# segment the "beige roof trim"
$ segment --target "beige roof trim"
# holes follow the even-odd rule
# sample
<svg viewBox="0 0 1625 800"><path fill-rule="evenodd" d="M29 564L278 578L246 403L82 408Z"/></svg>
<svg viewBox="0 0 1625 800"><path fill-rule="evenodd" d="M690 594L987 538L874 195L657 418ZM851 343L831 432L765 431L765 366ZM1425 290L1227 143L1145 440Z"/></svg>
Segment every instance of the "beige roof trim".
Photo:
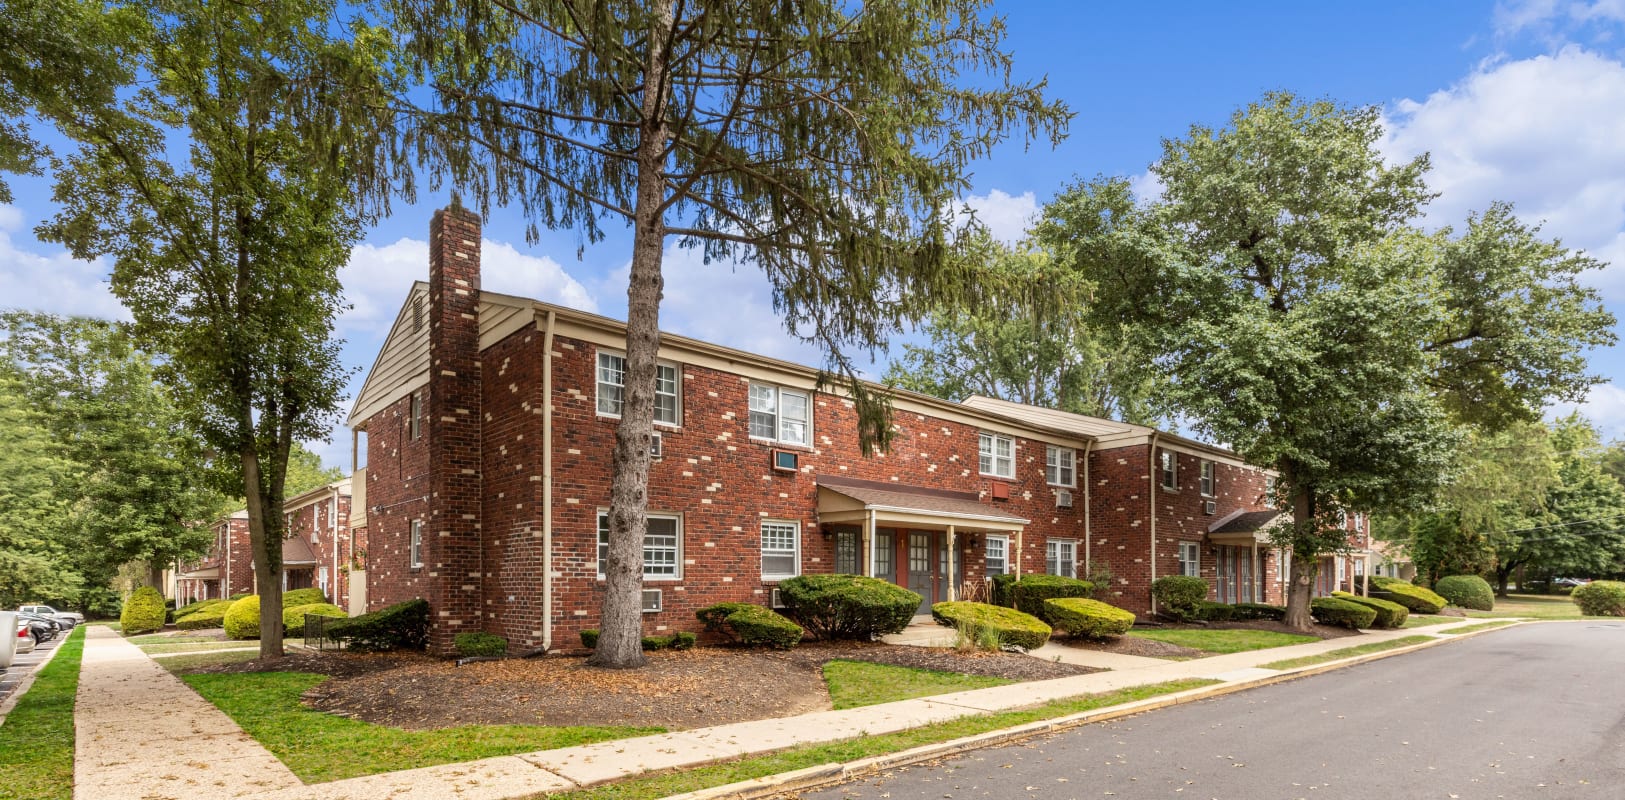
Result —
<svg viewBox="0 0 1625 800"><path fill-rule="evenodd" d="M352 479L346 476L337 481L314 488L294 497L284 501L284 512L289 513L300 510L316 503L327 500L331 495L347 496L351 495Z"/></svg>

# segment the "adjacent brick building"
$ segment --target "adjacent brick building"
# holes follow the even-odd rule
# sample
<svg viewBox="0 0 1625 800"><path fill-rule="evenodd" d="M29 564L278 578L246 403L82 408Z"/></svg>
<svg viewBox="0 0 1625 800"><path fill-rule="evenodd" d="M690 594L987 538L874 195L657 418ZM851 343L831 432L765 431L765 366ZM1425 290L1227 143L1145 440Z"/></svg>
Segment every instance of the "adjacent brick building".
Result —
<svg viewBox="0 0 1625 800"><path fill-rule="evenodd" d="M348 583L344 578L352 564L351 481L348 477L289 498L284 505L289 533L282 546L284 589L321 588L331 601L343 606L348 602ZM247 511L239 510L212 524L216 539L208 554L199 561L183 565L177 578L177 596L179 604L256 592Z"/></svg>

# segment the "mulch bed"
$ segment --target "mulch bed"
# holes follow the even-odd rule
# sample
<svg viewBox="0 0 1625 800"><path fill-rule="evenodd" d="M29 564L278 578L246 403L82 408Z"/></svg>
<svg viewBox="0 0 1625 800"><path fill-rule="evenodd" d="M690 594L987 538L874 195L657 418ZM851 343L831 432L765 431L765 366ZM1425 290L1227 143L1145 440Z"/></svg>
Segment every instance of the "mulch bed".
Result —
<svg viewBox="0 0 1625 800"><path fill-rule="evenodd" d="M452 662L415 654L294 653L284 657L203 668L195 672L307 671L334 676L306 693L305 703L316 710L411 730L433 729L476 724L590 725L660 726L672 730L787 716L829 709L831 704L820 668L831 660L844 659L1028 681L1085 674L1096 670L1012 653L963 653L952 650L871 643L809 643L785 653L720 647L648 653L649 665L637 670L610 670L586 666L584 657L564 656L479 662L458 667Z"/></svg>

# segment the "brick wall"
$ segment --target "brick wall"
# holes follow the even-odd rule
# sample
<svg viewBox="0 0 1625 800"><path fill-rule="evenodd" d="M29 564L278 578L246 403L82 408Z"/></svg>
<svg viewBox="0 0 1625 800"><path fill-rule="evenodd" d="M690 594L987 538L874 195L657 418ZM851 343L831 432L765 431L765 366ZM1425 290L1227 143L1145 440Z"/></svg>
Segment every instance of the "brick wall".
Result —
<svg viewBox="0 0 1625 800"><path fill-rule="evenodd" d="M410 564L409 540L411 523L415 520L425 523L424 539L428 539L428 527L430 482L428 438L422 435L412 439L409 417L412 399L408 396L399 399L367 420L367 525L364 557L368 581L367 606L369 611L414 598L428 598L430 587L428 570Z"/></svg>
<svg viewBox="0 0 1625 800"><path fill-rule="evenodd" d="M351 497L343 494L338 496L336 517L331 495L294 510L291 514L289 534L301 538L310 543L317 562L312 571L313 576L312 585L320 588L322 570L327 570L326 596L333 603L345 608L348 601L348 587L344 569L351 554L349 519ZM335 537L334 518L337 522Z"/></svg>

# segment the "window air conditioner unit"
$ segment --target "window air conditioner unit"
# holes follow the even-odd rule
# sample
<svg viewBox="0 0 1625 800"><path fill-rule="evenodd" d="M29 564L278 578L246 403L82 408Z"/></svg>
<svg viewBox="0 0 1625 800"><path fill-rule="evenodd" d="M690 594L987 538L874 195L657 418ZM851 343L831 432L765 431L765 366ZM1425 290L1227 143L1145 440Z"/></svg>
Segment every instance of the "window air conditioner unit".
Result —
<svg viewBox="0 0 1625 800"><path fill-rule="evenodd" d="M1056 491L1056 507L1064 509L1072 508L1073 504L1073 500L1072 491L1065 489L1061 489Z"/></svg>
<svg viewBox="0 0 1625 800"><path fill-rule="evenodd" d="M662 435L657 432L652 434L650 454L653 459L661 459L663 455L663 446Z"/></svg>
<svg viewBox="0 0 1625 800"><path fill-rule="evenodd" d="M1216 501L1208 500L1210 501L1204 501L1203 506L1204 515L1213 515L1216 513L1217 505Z"/></svg>
<svg viewBox="0 0 1625 800"><path fill-rule="evenodd" d="M642 589L641 602L642 612L647 613L660 612L663 606L662 597L662 590L658 589Z"/></svg>
<svg viewBox="0 0 1625 800"><path fill-rule="evenodd" d="M795 473L799 471L799 453L792 451L776 449L771 451L772 469L777 472Z"/></svg>
<svg viewBox="0 0 1625 800"><path fill-rule="evenodd" d="M786 608L781 599L780 589L775 587L770 590L770 606L775 609Z"/></svg>

